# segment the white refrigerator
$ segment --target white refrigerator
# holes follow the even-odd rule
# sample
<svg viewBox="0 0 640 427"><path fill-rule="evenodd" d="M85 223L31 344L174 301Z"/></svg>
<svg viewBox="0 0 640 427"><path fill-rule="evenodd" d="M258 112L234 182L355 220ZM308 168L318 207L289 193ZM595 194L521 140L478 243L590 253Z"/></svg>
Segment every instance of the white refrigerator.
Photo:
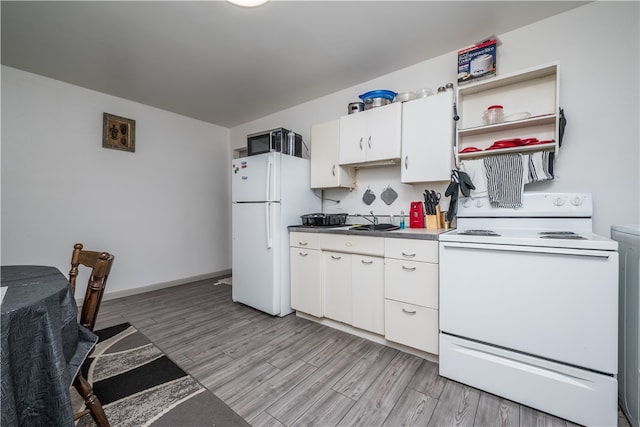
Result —
<svg viewBox="0 0 640 427"><path fill-rule="evenodd" d="M272 315L285 316L293 311L290 306L290 279L288 226L301 224L300 215L321 211L321 200L310 188L310 160L278 153L267 153L259 155L234 159L231 166L232 186L232 299Z"/></svg>

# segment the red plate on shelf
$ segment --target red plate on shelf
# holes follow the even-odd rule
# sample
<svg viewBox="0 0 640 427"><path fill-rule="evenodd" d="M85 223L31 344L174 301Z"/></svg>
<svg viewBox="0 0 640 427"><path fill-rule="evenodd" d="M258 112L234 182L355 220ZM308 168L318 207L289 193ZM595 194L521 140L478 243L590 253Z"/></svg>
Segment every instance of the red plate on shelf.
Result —
<svg viewBox="0 0 640 427"><path fill-rule="evenodd" d="M491 146L487 148L487 150L500 149L517 147L522 144L520 144L513 142L496 142Z"/></svg>
<svg viewBox="0 0 640 427"><path fill-rule="evenodd" d="M476 147L468 147L461 150L460 149L459 153L466 153L477 152L482 151L482 150Z"/></svg>
<svg viewBox="0 0 640 427"><path fill-rule="evenodd" d="M509 139L505 139L496 141L494 141L493 145L513 144L520 145L521 145L522 141L520 138L513 138Z"/></svg>

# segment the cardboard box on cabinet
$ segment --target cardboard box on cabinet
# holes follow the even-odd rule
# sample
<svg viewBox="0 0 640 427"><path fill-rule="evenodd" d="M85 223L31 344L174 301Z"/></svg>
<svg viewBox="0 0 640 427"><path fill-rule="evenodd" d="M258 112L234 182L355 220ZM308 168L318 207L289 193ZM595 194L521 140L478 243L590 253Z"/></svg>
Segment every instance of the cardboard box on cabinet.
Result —
<svg viewBox="0 0 640 427"><path fill-rule="evenodd" d="M458 85L460 85L488 77L495 76L496 72L496 53L497 39L490 39L459 51L458 54L458 67L457 71L458 81Z"/></svg>

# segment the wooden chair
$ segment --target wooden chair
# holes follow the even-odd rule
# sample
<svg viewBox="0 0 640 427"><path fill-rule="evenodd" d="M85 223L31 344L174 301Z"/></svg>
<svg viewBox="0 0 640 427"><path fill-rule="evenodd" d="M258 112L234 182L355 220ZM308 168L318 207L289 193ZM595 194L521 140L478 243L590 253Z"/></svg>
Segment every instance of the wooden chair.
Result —
<svg viewBox="0 0 640 427"><path fill-rule="evenodd" d="M90 330L94 329L106 284L114 258L114 256L106 252L99 252L83 250L83 244L76 243L72 255L69 279L72 294L75 294L76 279L79 272L78 267L82 265L91 269L80 317L79 323ZM86 409L81 412L74 414L74 420L90 413L96 424L100 427L110 427L109 422L99 400L93 391L92 387L80 371L74 380L73 385L84 400Z"/></svg>

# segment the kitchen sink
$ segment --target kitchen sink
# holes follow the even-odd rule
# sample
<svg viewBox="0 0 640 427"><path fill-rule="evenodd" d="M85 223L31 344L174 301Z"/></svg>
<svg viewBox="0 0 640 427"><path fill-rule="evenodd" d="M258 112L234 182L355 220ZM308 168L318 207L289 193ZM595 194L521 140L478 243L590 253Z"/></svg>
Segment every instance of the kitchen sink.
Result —
<svg viewBox="0 0 640 427"><path fill-rule="evenodd" d="M362 225L351 227L350 230L361 231L392 231L397 230L401 227L391 224L371 224L369 225Z"/></svg>

